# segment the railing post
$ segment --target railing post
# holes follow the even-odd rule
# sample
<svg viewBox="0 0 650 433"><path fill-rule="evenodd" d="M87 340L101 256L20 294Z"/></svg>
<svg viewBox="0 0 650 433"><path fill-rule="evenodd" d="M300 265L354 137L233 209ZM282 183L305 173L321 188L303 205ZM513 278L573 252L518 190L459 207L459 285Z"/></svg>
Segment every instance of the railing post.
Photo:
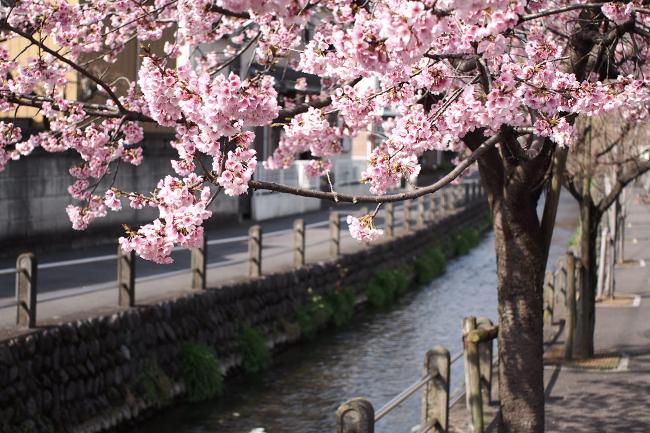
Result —
<svg viewBox="0 0 650 433"><path fill-rule="evenodd" d="M573 348L576 323L576 294L575 261L575 257L572 251L568 251L566 258L566 301L567 307L565 349L565 359L572 359L573 355Z"/></svg>
<svg viewBox="0 0 650 433"><path fill-rule="evenodd" d="M445 190L441 190L440 198L441 202L441 210L446 211L450 209L450 202L448 194L449 193Z"/></svg>
<svg viewBox="0 0 650 433"><path fill-rule="evenodd" d="M480 373L478 344L470 341L467 337L471 331L475 330L477 326L476 317L466 317L463 321L464 357L465 365L466 402L473 426L473 433L483 433L484 429L483 424L483 414L482 399L480 383Z"/></svg>
<svg viewBox="0 0 650 433"><path fill-rule="evenodd" d="M488 340L480 343L478 347L479 355L479 368L481 381L485 386L486 393L488 402L492 402L493 365L493 354L494 340ZM490 329L493 325L492 321L485 317L477 319L479 326L484 326Z"/></svg>
<svg viewBox="0 0 650 433"><path fill-rule="evenodd" d="M411 217L412 219L411 213L412 201L410 200L406 200L403 202L404 216L404 228L407 232L411 230Z"/></svg>
<svg viewBox="0 0 650 433"><path fill-rule="evenodd" d="M36 256L32 253L28 252L19 255L16 264L16 293L17 309L16 324L23 327L34 328L36 324L37 290L37 276L38 272Z"/></svg>
<svg viewBox="0 0 650 433"><path fill-rule="evenodd" d="M425 215L424 198L425 197L421 196L417 198L417 219L416 223L418 227L424 227Z"/></svg>
<svg viewBox="0 0 650 433"><path fill-rule="evenodd" d="M450 361L450 355L447 349L441 346L435 346L426 353L424 361L424 375L430 375L433 379L428 382L424 389L422 400L422 409L420 430L427 429L432 423L434 428L427 431L439 433L447 432L448 428L449 412Z"/></svg>
<svg viewBox="0 0 650 433"><path fill-rule="evenodd" d="M550 271L546 271L545 275L544 294L544 321L550 324L552 324L554 320L554 307L555 297L554 274Z"/></svg>
<svg viewBox="0 0 650 433"><path fill-rule="evenodd" d="M367 400L363 398L354 398L339 406L336 413L336 433L374 433L374 409L371 403Z"/></svg>
<svg viewBox="0 0 650 433"><path fill-rule="evenodd" d="M469 183L464 183L465 193L465 197L464 201L465 205L468 205L470 203L471 199L471 190L470 192L471 184Z"/></svg>
<svg viewBox="0 0 650 433"><path fill-rule="evenodd" d="M118 248L117 256L118 264L117 262L118 303L120 307L131 307L135 305L135 265L136 261L135 252L131 251L126 254L119 245Z"/></svg>
<svg viewBox="0 0 650 433"><path fill-rule="evenodd" d="M202 247L191 249L191 272L192 276L191 289L204 290L206 289L206 280L207 276L206 272L207 268L207 237L204 232Z"/></svg>
<svg viewBox="0 0 650 433"><path fill-rule="evenodd" d="M429 215L427 215L427 220L431 222L435 219L436 213L436 202L434 196L433 198L433 194L429 194Z"/></svg>
<svg viewBox="0 0 650 433"><path fill-rule="evenodd" d="M305 225L303 219L296 219L293 224L293 235L294 267L297 269L303 267L305 264Z"/></svg>
<svg viewBox="0 0 650 433"><path fill-rule="evenodd" d="M472 185L472 200L474 201L478 199L478 182L473 182Z"/></svg>
<svg viewBox="0 0 650 433"><path fill-rule="evenodd" d="M340 254L340 218L338 212L331 212L329 217L330 239L330 249L330 258L334 259L338 258Z"/></svg>
<svg viewBox="0 0 650 433"><path fill-rule="evenodd" d="M260 277L262 274L262 229L260 225L254 225L249 228L249 240L248 244L249 258L249 277Z"/></svg>
<svg viewBox="0 0 650 433"><path fill-rule="evenodd" d="M385 234L388 239L392 239L394 236L394 207L393 203L385 203Z"/></svg>

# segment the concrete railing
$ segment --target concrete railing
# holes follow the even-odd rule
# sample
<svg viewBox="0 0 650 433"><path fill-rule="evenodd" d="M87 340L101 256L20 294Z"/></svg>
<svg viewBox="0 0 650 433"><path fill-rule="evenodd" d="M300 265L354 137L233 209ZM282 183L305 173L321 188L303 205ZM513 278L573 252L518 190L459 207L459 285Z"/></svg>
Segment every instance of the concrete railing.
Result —
<svg viewBox="0 0 650 433"><path fill-rule="evenodd" d="M494 366L493 357L493 343L498 333L498 327L493 325L488 319L477 319L473 317L466 317L463 322L463 342L464 350L451 357L449 351L441 346L435 346L425 354L423 372L421 378L402 391L376 412L371 402L364 398L354 398L340 405L336 413L336 433L375 433L375 424L416 393L421 390L421 417L418 425L410 431L417 433L443 433L448 431L450 410L465 394L467 407L474 433L484 433L483 396L484 391L490 399ZM451 365L464 357L465 390L461 390L450 398Z"/></svg>
<svg viewBox="0 0 650 433"><path fill-rule="evenodd" d="M248 262L248 276L253 279L263 275L263 262L264 238L293 234L293 245L284 251L292 253L294 267L298 268L305 265L305 241L309 228L329 227L329 257L336 260L342 253L341 244L341 221L344 217L337 212L331 212L328 220L305 225L304 219L295 220L292 229L278 230L264 235L260 225L252 225L247 236L239 236L222 239L204 240L202 247L191 250L191 288L197 290L206 290L208 272L210 268ZM117 254L38 264L36 256L31 253L24 253L18 257L15 269L0 269L0 275L16 273L16 286L17 326L32 328L36 326L37 296L38 292L37 277L38 270L117 260L117 274L118 302L119 306L128 307L134 306L136 301L136 257L134 253L125 253L118 247ZM469 182L460 186L448 187L429 197L420 197L417 201L415 213L415 227L422 227L428 222L433 222L437 211L449 211L483 198L484 192L480 184L475 182ZM413 202L407 199L402 206L384 205L384 223L387 240L395 237L396 211L401 209L401 225L407 233L413 228ZM227 260L216 263L208 263L208 247L212 245L228 244L236 242L248 242L248 257L244 259ZM182 270L159 274L160 278L176 275L187 271ZM363 208L362 213L368 213L367 208ZM174 251L183 250L175 247Z"/></svg>

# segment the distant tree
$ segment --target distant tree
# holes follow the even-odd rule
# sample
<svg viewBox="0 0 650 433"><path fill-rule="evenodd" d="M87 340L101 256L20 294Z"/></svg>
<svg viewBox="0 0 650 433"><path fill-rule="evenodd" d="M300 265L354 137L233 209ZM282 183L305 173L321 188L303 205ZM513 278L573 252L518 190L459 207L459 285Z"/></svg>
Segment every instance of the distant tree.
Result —
<svg viewBox="0 0 650 433"><path fill-rule="evenodd" d="M579 301L580 305L576 331L574 356L579 358L592 357L594 353L595 306L597 291L597 241L603 217L611 206L615 206L626 186L638 179L650 170L650 161L648 157L650 149L650 131L647 124L640 122L628 112L625 117L619 112L585 119L577 123L578 137L575 144L571 147L566 172L566 186L580 206L580 233L579 244L582 269L581 277L582 296Z"/></svg>

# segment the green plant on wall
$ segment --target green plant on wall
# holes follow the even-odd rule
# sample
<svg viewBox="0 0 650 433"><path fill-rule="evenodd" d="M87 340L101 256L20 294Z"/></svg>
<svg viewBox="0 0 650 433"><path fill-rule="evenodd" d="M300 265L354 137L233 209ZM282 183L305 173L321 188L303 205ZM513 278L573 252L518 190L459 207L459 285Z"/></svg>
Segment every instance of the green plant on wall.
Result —
<svg viewBox="0 0 650 433"><path fill-rule="evenodd" d="M143 398L147 402L156 406L163 406L172 400L172 393L173 385L171 380L165 372L163 371L155 360L147 360L142 371L138 376L135 383L135 393Z"/></svg>
<svg viewBox="0 0 650 433"><path fill-rule="evenodd" d="M455 255L465 255L480 242L480 235L478 231L474 228L466 227L459 233L454 237L453 244L453 250Z"/></svg>
<svg viewBox="0 0 650 433"><path fill-rule="evenodd" d="M353 318L354 314L356 297L354 291L349 288L341 288L328 295L326 301L330 305L332 312L332 320L337 327L340 327L348 323Z"/></svg>
<svg viewBox="0 0 650 433"><path fill-rule="evenodd" d="M441 249L437 246L425 250L427 251L415 260L414 267L417 284L426 284L435 278L443 274L446 269L446 258Z"/></svg>
<svg viewBox="0 0 650 433"><path fill-rule="evenodd" d="M239 336L239 351L242 357L242 367L246 373L257 373L264 370L270 366L272 358L265 337L256 329L249 325L245 325L242 329Z"/></svg>
<svg viewBox="0 0 650 433"><path fill-rule="evenodd" d="M326 326L334 314L332 306L321 296L317 294L312 294L311 288L308 290L309 296L308 301L297 310L296 315L296 319L300 327L302 335L309 339L313 338L320 329Z"/></svg>
<svg viewBox="0 0 650 433"><path fill-rule="evenodd" d="M192 343L187 343L183 345L181 353L182 363L182 374L183 380L186 386L187 398L191 401L200 401L212 398L220 395L223 390L223 377L219 361L212 349L202 344Z"/></svg>
<svg viewBox="0 0 650 433"><path fill-rule="evenodd" d="M378 272L368 283L366 287L366 293L368 301L372 306L378 308L387 306L396 298L398 294L403 293L408 287L409 283L409 279L406 273L401 269L391 269Z"/></svg>

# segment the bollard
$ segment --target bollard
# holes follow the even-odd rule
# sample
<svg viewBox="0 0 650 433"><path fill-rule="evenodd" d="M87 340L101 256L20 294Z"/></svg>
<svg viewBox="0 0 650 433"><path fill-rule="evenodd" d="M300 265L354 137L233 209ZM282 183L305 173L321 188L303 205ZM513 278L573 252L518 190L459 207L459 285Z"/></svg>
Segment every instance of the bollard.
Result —
<svg viewBox="0 0 650 433"><path fill-rule="evenodd" d="M551 324L554 322L554 302L555 296L554 277L554 273L550 271L546 271L545 275L544 292L544 322Z"/></svg>
<svg viewBox="0 0 650 433"><path fill-rule="evenodd" d="M118 294L118 305L122 307L131 307L135 305L135 252L133 251L125 253L119 245L118 248L117 258L118 262L117 270Z"/></svg>
<svg viewBox="0 0 650 433"><path fill-rule="evenodd" d="M16 277L15 282L17 309L16 324L23 327L34 328L36 324L37 290L37 279L38 269L36 256L32 253L28 252L19 255L16 264Z"/></svg>
<svg viewBox="0 0 650 433"><path fill-rule="evenodd" d="M472 185L472 200L474 201L478 199L478 182L473 182Z"/></svg>
<svg viewBox="0 0 650 433"><path fill-rule="evenodd" d="M305 265L305 225L303 219L296 219L293 224L293 229L294 237L293 235L294 245L294 268L298 269Z"/></svg>
<svg viewBox="0 0 650 433"><path fill-rule="evenodd" d="M371 403L367 400L363 398L354 398L339 406L336 413L336 433L374 433L374 409Z"/></svg>
<svg viewBox="0 0 650 433"><path fill-rule="evenodd" d="M450 354L443 346L435 346L426 353L424 361L424 375L429 375L433 377L425 386L422 398L421 431L429 431L439 433L447 432L448 428L449 412L450 360Z"/></svg>
<svg viewBox="0 0 650 433"><path fill-rule="evenodd" d="M262 229L260 225L254 225L249 228L249 240L248 244L249 258L249 277L260 277L262 274Z"/></svg>
<svg viewBox="0 0 650 433"><path fill-rule="evenodd" d="M485 387L488 404L492 402L493 365L493 360L494 340L480 342L478 349L479 353L479 369L481 381ZM479 327L483 326L489 328L493 326L492 321L487 318L482 317L477 320Z"/></svg>
<svg viewBox="0 0 650 433"><path fill-rule="evenodd" d="M566 275L567 279L566 290L567 309L566 326L565 353L565 359L572 359L573 355L573 345L575 333L576 321L576 288L575 284L576 280L575 275L575 257L572 251L568 251L566 258Z"/></svg>
<svg viewBox="0 0 650 433"><path fill-rule="evenodd" d="M465 195L464 204L467 205L470 203L471 199L471 194L470 190L471 186L470 183L465 183L464 185L465 191Z"/></svg>
<svg viewBox="0 0 650 433"><path fill-rule="evenodd" d="M207 237L204 232L202 247L191 249L191 272L192 276L191 289L206 290L206 280L207 276L206 272L207 268Z"/></svg>
<svg viewBox="0 0 650 433"><path fill-rule="evenodd" d="M463 321L463 334L464 350L465 372L466 396L466 403L472 423L474 433L483 433L484 429L483 424L483 411L480 378L479 355L478 344L470 341L467 337L469 333L477 328L476 317L466 317Z"/></svg>
<svg viewBox="0 0 650 433"><path fill-rule="evenodd" d="M403 203L404 208L403 206L404 211L403 215L404 219L404 227L407 232L411 230L411 213L412 201L410 200L405 200Z"/></svg>
<svg viewBox="0 0 650 433"><path fill-rule="evenodd" d="M446 190L442 190L440 196L441 206L440 206L443 211L445 211L449 210L449 198Z"/></svg>
<svg viewBox="0 0 650 433"><path fill-rule="evenodd" d="M393 203L385 203L385 233L388 239L392 239L394 236L394 207Z"/></svg>
<svg viewBox="0 0 650 433"><path fill-rule="evenodd" d="M416 224L419 228L420 227L424 226L425 218L425 211L424 198L425 197L421 196L417 198L417 209Z"/></svg>
<svg viewBox="0 0 650 433"><path fill-rule="evenodd" d="M425 216L425 221L432 222L434 221L435 205L434 201L433 200L433 195L429 195L428 198L428 207L426 207Z"/></svg>
<svg viewBox="0 0 650 433"><path fill-rule="evenodd" d="M338 212L331 212L329 217L330 237L330 249L330 258L334 259L338 258L340 254L340 218Z"/></svg>

